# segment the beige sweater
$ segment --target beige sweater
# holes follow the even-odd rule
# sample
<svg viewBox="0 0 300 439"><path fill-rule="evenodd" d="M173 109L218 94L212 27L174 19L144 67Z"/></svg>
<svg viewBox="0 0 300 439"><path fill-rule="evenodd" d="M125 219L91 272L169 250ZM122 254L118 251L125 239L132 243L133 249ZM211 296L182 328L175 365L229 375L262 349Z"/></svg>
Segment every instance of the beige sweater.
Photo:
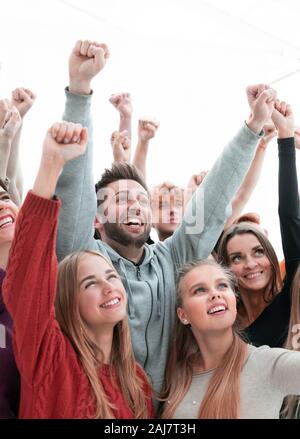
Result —
<svg viewBox="0 0 300 439"><path fill-rule="evenodd" d="M284 397L288 395L300 395L300 352L291 351L278 348L270 348L267 346L262 346L258 348L248 345L248 357L241 374L241 419L278 419ZM208 385L209 381L214 371L212 370L206 372L194 375L190 388L184 398L178 406L172 418L187 419L197 418L200 405Z"/></svg>

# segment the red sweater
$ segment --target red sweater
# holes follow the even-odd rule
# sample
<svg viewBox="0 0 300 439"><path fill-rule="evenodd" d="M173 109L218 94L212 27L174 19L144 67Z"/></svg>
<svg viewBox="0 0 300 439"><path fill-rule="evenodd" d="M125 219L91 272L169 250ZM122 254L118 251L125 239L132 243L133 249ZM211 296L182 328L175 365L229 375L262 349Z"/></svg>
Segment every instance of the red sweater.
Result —
<svg viewBox="0 0 300 439"><path fill-rule="evenodd" d="M54 309L58 265L55 251L57 226L60 201L43 199L29 192L18 216L15 235L11 250L8 269L3 288L3 296L14 323L14 348L16 360L21 376L21 391L20 418L92 418L95 410L90 384L81 364L69 340L62 332L55 318ZM117 376L110 377L107 367L103 366L98 374L106 393L117 408L115 418L132 418L133 414L128 407L120 391L112 385L112 381L118 386ZM151 397L149 399L149 417L153 417ZM149 387L145 382L145 388L149 397L151 392Z"/></svg>

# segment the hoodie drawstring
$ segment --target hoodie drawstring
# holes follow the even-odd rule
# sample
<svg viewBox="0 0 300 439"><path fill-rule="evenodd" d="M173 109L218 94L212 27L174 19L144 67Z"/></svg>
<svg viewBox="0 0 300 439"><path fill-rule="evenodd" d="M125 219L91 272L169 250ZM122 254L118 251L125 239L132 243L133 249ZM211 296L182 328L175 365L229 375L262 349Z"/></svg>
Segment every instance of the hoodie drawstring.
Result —
<svg viewBox="0 0 300 439"><path fill-rule="evenodd" d="M161 297L160 286L164 284L163 283L160 274L160 270L157 270L156 267L155 262L153 256L150 260L150 263L153 270L157 278L158 283L157 286L157 314L159 318L161 315Z"/></svg>
<svg viewBox="0 0 300 439"><path fill-rule="evenodd" d="M130 285L130 284L127 279L125 264L121 258L119 258L118 261L123 277L125 285L125 288L127 292L128 300L128 314L130 319L134 319L135 317L135 310L132 297L132 291Z"/></svg>

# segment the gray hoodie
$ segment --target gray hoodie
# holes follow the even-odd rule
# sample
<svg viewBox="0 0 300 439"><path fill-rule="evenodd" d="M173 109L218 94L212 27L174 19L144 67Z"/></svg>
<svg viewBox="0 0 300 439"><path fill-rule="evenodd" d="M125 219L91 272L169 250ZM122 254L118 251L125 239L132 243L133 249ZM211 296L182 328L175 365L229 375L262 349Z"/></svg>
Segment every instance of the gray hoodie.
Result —
<svg viewBox="0 0 300 439"><path fill-rule="evenodd" d="M133 347L136 359L143 366L151 380L155 391L161 391L169 344L172 334L175 316L175 277L179 267L192 260L209 256L223 229L226 219L231 213L231 200L239 187L251 162L260 137L252 132L245 124L234 138L224 150L187 206L182 223L171 237L164 241L150 246L145 244L145 255L142 263L138 266L120 255L104 242L93 238L94 234L93 222L96 212L96 197L92 172L92 130L90 114L90 106L91 96L82 96L74 95L66 91L66 106L63 120L80 123L89 128L89 142L86 154L66 164L55 191L62 201L58 231L57 254L60 260L68 254L79 249L89 249L98 250L110 259L121 277L128 295L128 311ZM191 219L195 214L196 207L199 226L190 233Z"/></svg>

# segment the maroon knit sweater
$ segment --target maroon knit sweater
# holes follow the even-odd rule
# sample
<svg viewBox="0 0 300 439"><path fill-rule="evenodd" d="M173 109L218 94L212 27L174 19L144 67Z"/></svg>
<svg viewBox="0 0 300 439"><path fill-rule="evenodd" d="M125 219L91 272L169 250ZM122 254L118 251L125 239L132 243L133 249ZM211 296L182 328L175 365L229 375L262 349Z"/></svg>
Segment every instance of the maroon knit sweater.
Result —
<svg viewBox="0 0 300 439"><path fill-rule="evenodd" d="M24 418L92 418L95 412L90 383L76 354L68 339L62 332L55 318L54 309L58 265L55 252L56 234L60 201L43 199L29 192L18 216L15 235L11 250L7 273L3 286L3 298L14 322L14 348L16 361L21 377L21 399L19 417ZM115 418L132 418L133 415L119 390L118 379L114 372L111 377L107 366L103 366L99 372L99 377L107 394L116 407ZM148 396L149 417L153 417L150 388L145 382L145 389Z"/></svg>

